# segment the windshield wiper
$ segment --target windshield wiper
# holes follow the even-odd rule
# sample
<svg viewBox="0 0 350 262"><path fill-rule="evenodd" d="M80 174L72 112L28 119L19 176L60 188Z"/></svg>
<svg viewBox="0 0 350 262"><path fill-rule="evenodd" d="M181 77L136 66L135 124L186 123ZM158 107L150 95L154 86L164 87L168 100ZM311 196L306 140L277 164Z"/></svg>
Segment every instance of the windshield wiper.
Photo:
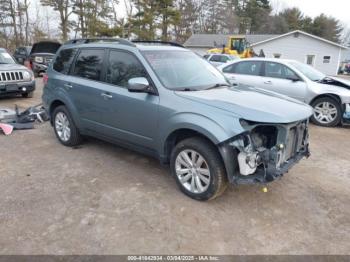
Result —
<svg viewBox="0 0 350 262"><path fill-rule="evenodd" d="M230 87L232 86L226 83L218 83L216 84L211 86L203 90L208 90L212 89L227 86L225 87Z"/></svg>
<svg viewBox="0 0 350 262"><path fill-rule="evenodd" d="M176 89L175 91L198 91L198 89L184 88L180 89Z"/></svg>

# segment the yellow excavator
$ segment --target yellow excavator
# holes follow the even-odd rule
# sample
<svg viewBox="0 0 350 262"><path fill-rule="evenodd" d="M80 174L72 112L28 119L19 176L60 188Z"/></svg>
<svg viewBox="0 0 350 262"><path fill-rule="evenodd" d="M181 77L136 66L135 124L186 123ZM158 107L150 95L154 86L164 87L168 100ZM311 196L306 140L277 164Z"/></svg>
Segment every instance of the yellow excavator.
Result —
<svg viewBox="0 0 350 262"><path fill-rule="evenodd" d="M209 50L206 52L213 54L213 53L220 54L218 53L225 54L234 55L239 57L242 58L248 58L253 56L254 52L249 46L249 44L246 39L244 35L235 35L237 36L233 36L229 37L227 46L223 45L221 49L217 47Z"/></svg>

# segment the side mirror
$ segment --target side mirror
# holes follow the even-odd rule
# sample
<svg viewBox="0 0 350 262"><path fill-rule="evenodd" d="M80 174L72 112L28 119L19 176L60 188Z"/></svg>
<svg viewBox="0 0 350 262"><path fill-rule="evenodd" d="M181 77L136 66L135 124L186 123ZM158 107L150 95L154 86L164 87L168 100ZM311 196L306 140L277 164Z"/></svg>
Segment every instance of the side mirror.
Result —
<svg viewBox="0 0 350 262"><path fill-rule="evenodd" d="M150 87L149 83L147 79L143 77L135 77L137 78L132 78L128 80L128 90L131 92L139 92L150 93Z"/></svg>

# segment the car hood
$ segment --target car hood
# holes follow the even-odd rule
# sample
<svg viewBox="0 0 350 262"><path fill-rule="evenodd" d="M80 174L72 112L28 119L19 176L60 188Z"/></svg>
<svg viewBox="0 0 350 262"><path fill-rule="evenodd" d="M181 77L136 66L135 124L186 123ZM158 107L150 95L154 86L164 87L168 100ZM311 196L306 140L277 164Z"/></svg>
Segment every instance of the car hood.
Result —
<svg viewBox="0 0 350 262"><path fill-rule="evenodd" d="M58 49L60 48L61 44L57 42L49 41L41 41L43 42L38 42L33 45L32 49L30 54L38 53L42 53L55 54Z"/></svg>
<svg viewBox="0 0 350 262"><path fill-rule="evenodd" d="M211 89L212 90L192 91L175 91L177 95L187 99L189 99L230 112L243 119L257 122L270 123L290 123L309 118L313 112L312 108L308 105L288 97L260 89L241 85L236 87Z"/></svg>
<svg viewBox="0 0 350 262"><path fill-rule="evenodd" d="M18 64L0 64L0 71L16 70L28 70L28 68L22 65Z"/></svg>
<svg viewBox="0 0 350 262"><path fill-rule="evenodd" d="M350 89L350 81L342 78L329 76L327 77L339 83L343 88Z"/></svg>

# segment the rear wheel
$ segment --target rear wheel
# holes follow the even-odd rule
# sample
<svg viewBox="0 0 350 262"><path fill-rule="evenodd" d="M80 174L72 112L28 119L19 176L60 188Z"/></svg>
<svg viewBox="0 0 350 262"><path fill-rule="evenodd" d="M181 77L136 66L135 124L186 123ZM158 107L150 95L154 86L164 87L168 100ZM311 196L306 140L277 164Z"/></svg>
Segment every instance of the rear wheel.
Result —
<svg viewBox="0 0 350 262"><path fill-rule="evenodd" d="M62 105L63 106L58 106L53 112L53 123L54 129L56 136L61 143L66 146L75 146L79 145L82 141L82 138L69 112L66 107Z"/></svg>
<svg viewBox="0 0 350 262"><path fill-rule="evenodd" d="M221 158L217 149L209 142L201 138L189 138L178 143L173 150L171 156L171 171L181 191L191 198L198 200L208 200L216 198L224 192L227 186L227 178L225 169Z"/></svg>
<svg viewBox="0 0 350 262"><path fill-rule="evenodd" d="M342 112L341 108L339 104L335 99L328 97L324 97L322 98L316 99L312 104L313 109L314 107L314 113L312 117L311 116L311 121L315 124L321 126L329 127L333 127L339 124L341 120L341 116Z"/></svg>

